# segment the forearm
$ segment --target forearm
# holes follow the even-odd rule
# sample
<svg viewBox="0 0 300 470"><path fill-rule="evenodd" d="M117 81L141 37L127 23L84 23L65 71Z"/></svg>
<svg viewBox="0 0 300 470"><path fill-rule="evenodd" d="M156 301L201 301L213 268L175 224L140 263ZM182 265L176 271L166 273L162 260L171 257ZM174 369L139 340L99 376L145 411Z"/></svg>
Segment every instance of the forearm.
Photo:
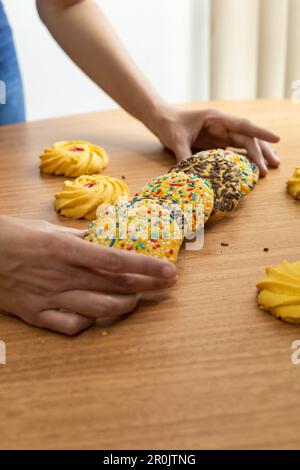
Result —
<svg viewBox="0 0 300 470"><path fill-rule="evenodd" d="M76 64L103 90L130 114L141 121L155 132L153 122L155 118L166 105L132 60L103 13L93 0L37 0L38 10L41 18L55 39Z"/></svg>

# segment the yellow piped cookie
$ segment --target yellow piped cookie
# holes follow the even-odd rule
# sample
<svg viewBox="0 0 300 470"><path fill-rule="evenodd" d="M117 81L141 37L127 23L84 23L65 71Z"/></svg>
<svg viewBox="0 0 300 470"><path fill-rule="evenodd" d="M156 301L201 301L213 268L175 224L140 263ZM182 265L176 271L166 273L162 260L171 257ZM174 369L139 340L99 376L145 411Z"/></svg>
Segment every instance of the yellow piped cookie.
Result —
<svg viewBox="0 0 300 470"><path fill-rule="evenodd" d="M64 142L58 142L46 149L40 157L41 162L40 167L42 173L58 175L62 175L70 177L75 177L83 175L91 175L99 173L105 168L107 167L109 159L107 153L103 148L84 141L72 141Z"/></svg>
<svg viewBox="0 0 300 470"><path fill-rule="evenodd" d="M298 200L300 200L300 166L297 166L295 170L292 178L290 178L287 182L287 189L290 195L294 198Z"/></svg>
<svg viewBox="0 0 300 470"><path fill-rule="evenodd" d="M113 177L98 175L83 175L72 181L65 181L64 186L62 191L55 194L55 208L57 212L66 217L77 219L83 218L89 220L93 220L96 216L96 212L99 206L106 204L117 204L119 197L129 197L129 189L125 182Z"/></svg>
<svg viewBox="0 0 300 470"><path fill-rule="evenodd" d="M288 263L287 261L283 261L278 267L270 267L266 268L266 277L256 284L259 290L258 297L258 304L260 308L270 313L281 320L291 323L300 324L300 262L294 263Z"/></svg>

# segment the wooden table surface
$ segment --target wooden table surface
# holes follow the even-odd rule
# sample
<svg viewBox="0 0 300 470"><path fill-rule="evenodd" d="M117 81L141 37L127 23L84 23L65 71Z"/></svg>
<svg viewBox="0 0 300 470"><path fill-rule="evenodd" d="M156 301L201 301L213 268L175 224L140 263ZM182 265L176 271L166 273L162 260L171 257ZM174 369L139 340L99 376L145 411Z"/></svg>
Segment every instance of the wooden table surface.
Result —
<svg viewBox="0 0 300 470"><path fill-rule="evenodd" d="M224 110L246 116L272 128L283 137L277 149L282 157L282 166L258 184L256 189L231 218L206 229L204 250L198 251L182 251L178 263L179 281L176 287L158 296L150 297L142 302L135 314L107 329L108 335L103 337L101 327L95 327L72 339L28 326L16 319L0 315L0 339L7 343L7 365L0 365L0 448L108 449L253 448L300 448L299 423L300 367L291 363L292 342L300 338L300 329L277 320L259 310L256 304L256 281L263 277L265 266L279 263L283 259L294 262L300 259L300 204L286 194L285 183L295 166L300 164L300 107L287 101L247 101L209 104ZM8 127L0 129L0 213L27 218L40 218L57 223L85 227L87 223L70 221L58 217L53 209L53 194L62 187L63 177L41 176L38 167L38 156L45 147L58 140L84 139L103 145L111 155L111 162L105 173L117 177L124 175L133 193L150 177L164 173L172 165L172 157L163 151L157 141L143 126L119 110L64 118ZM190 105L195 108L205 104Z"/></svg>

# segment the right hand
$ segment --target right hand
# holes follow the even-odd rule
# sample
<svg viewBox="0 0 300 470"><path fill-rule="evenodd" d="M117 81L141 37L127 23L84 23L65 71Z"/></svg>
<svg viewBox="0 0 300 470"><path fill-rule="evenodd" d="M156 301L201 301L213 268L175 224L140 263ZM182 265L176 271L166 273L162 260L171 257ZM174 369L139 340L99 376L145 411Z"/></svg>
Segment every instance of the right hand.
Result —
<svg viewBox="0 0 300 470"><path fill-rule="evenodd" d="M146 256L108 248L101 248L95 244L82 241L83 231L53 225L48 222L17 219L3 216L0 220L0 309L17 316L29 324L69 335L74 335L94 324L97 318L114 318L133 311L139 300L139 293L144 291L172 287L176 282L176 268L171 263Z"/></svg>
<svg viewBox="0 0 300 470"><path fill-rule="evenodd" d="M275 151L270 147L269 143L278 143L280 138L271 131L248 120L212 109L192 110L178 110L170 106L160 107L148 125L158 137L164 146L173 151L178 162L179 161L192 157L192 150L196 152L209 149L233 147L246 150L248 158L255 162L259 168L261 177L267 176L268 171L267 164L271 167L276 168L280 165L280 160Z"/></svg>

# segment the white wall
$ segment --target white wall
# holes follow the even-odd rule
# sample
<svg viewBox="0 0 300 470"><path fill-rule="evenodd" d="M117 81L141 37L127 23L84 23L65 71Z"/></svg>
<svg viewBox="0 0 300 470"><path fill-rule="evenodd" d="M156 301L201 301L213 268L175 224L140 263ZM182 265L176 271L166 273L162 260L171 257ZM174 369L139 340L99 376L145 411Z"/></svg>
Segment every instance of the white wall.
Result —
<svg viewBox="0 0 300 470"><path fill-rule="evenodd" d="M162 95L171 102L185 102L195 98L206 98L208 81L207 70L207 0L97 0L114 26L137 63ZM66 56L56 44L40 21L35 8L35 0L3 0L8 15L13 28L25 86L27 114L28 120L32 120L110 108L116 105L90 81ZM192 55L196 50L197 61Z"/></svg>

